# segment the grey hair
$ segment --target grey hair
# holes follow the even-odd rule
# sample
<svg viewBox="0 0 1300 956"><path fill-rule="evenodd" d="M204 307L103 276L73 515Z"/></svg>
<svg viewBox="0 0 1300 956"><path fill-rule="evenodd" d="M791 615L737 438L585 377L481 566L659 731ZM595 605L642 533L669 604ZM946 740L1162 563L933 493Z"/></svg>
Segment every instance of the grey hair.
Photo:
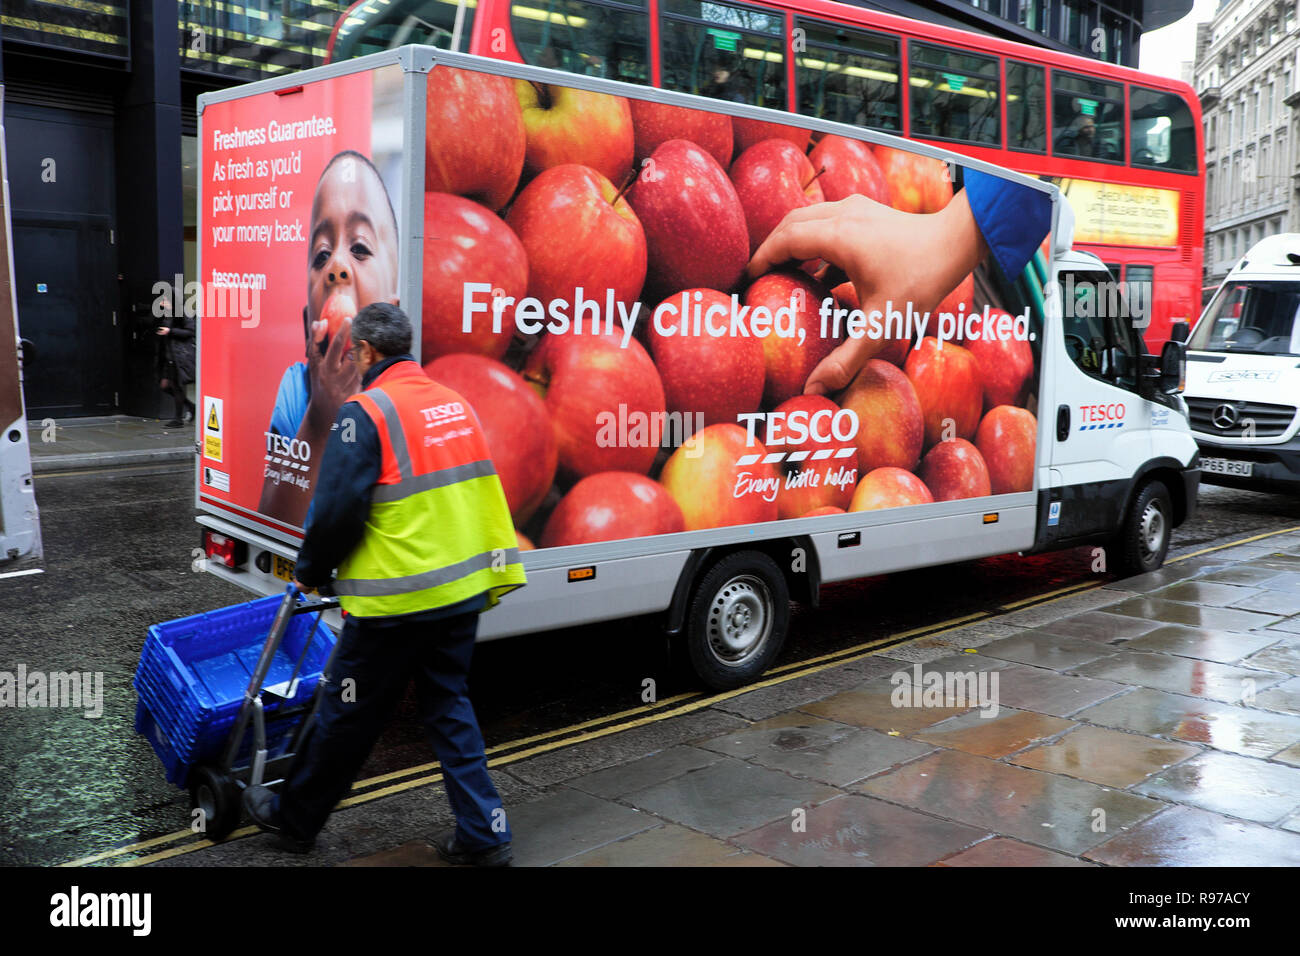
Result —
<svg viewBox="0 0 1300 956"><path fill-rule="evenodd" d="M389 357L410 353L413 335L411 322L403 310L392 304L380 302L368 305L359 311L352 322L351 337L354 343L367 342L385 357Z"/></svg>

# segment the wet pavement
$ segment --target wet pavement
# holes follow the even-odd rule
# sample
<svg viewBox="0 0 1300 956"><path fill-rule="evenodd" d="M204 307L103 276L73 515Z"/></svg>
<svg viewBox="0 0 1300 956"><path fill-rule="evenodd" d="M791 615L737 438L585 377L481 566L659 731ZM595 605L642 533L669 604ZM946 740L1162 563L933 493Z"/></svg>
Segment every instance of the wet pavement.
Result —
<svg viewBox="0 0 1300 956"><path fill-rule="evenodd" d="M1262 593L1288 594L1300 567L1300 533L1293 532L1169 564L1164 570L933 634L844 663L713 699L683 715L492 765L515 831L515 865L884 866L1300 866L1300 616L1243 607ZM262 835L158 855L160 866L261 865L438 866L427 837L451 821L440 787L431 785L336 812L310 858L287 858ZM929 699L903 682L932 674L944 677Z"/></svg>

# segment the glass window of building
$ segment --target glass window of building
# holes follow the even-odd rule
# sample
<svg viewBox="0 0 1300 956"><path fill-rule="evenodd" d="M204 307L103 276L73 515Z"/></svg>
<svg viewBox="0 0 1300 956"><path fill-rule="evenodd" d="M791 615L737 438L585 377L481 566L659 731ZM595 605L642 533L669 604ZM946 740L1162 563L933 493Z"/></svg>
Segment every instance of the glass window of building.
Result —
<svg viewBox="0 0 1300 956"><path fill-rule="evenodd" d="M784 57L785 41L784 18L779 12L700 0L665 0L661 5L661 51L662 81L665 88L780 109L786 109Z"/></svg>
<svg viewBox="0 0 1300 956"><path fill-rule="evenodd" d="M1122 63L1127 47L1127 22L1125 18L1107 9L1102 9L1100 27L1102 31L1101 37L1104 45L1099 57L1111 63Z"/></svg>
<svg viewBox="0 0 1300 956"><path fill-rule="evenodd" d="M909 84L911 92L911 132L916 135L976 143L999 144L999 61L995 58L913 41L909 48Z"/></svg>
<svg viewBox="0 0 1300 956"><path fill-rule="evenodd" d="M319 4L302 0L284 0L278 4L260 0L238 5L214 0L178 0L182 68L242 79L255 79L286 74L323 63L330 34L345 5ZM363 9L343 23L335 40L336 46L348 47L364 35L373 15ZM342 59L355 54L346 51L337 58Z"/></svg>
<svg viewBox="0 0 1300 956"><path fill-rule="evenodd" d="M583 0L548 0L541 2L522 0L511 5L511 20L514 39L525 61L534 65L636 83L649 83L649 15L645 0L622 0L618 2Z"/></svg>
<svg viewBox="0 0 1300 956"><path fill-rule="evenodd" d="M1062 0L1059 9L1060 21L1058 35L1060 41L1077 50L1082 50L1087 32L1087 26L1083 0Z"/></svg>
<svg viewBox="0 0 1300 956"><path fill-rule="evenodd" d="M871 128L898 131L901 125L900 42L897 38L800 18L796 24L803 32L804 46L796 55L796 73L798 88L798 110L804 114Z"/></svg>
<svg viewBox="0 0 1300 956"><path fill-rule="evenodd" d="M1125 143L1123 108L1124 91L1122 86L1068 73L1053 71L1052 79L1053 131L1053 152L1057 155L1069 155L1123 163Z"/></svg>
<svg viewBox="0 0 1300 956"><path fill-rule="evenodd" d="M75 2L71 0L56 3L45 0L4 0L0 7L0 31L6 42L15 41L40 46L71 50L125 59L129 58L128 35L128 8L126 0L106 0L102 2Z"/></svg>
<svg viewBox="0 0 1300 956"><path fill-rule="evenodd" d="M1006 62L1007 104L1007 145L1013 149L1046 152L1046 91L1045 68L1009 60Z"/></svg>

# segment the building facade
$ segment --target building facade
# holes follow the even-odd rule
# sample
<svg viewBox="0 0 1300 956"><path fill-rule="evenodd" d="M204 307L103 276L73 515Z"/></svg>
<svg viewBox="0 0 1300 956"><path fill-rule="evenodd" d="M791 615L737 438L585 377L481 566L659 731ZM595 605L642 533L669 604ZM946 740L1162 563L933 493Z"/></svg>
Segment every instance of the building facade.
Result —
<svg viewBox="0 0 1300 956"><path fill-rule="evenodd" d="M1300 29L1296 0L1229 0L1221 3L1211 22L1199 25L1193 84L1202 102L1206 150L1205 286L1207 296L1251 246L1269 234L1300 230L1300 156L1295 149L1300 130Z"/></svg>
<svg viewBox="0 0 1300 956"><path fill-rule="evenodd" d="M370 46L452 37L455 0L88 0L4 0L0 10L0 69L13 210L15 280L24 350L26 402L30 418L118 413L155 417L164 411L152 304L155 283L196 278L196 97L202 92L319 65L334 29L340 58ZM1192 0L851 0L877 9L1135 67L1142 32L1174 21L1190 9ZM516 14L549 18L610 2L601 0L513 0ZM646 8L644 0L616 0L621 6Z"/></svg>

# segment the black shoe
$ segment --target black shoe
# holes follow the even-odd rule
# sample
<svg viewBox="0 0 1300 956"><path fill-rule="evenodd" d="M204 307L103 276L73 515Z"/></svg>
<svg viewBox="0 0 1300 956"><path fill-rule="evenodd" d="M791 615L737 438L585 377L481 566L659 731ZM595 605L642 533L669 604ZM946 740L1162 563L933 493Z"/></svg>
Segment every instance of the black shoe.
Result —
<svg viewBox="0 0 1300 956"><path fill-rule="evenodd" d="M292 837L284 833L280 825L278 797L266 787L258 785L246 788L243 793L242 802L245 811L251 820L259 829L278 836L277 846L289 852L303 854L311 852L315 843L315 839L304 840Z"/></svg>
<svg viewBox="0 0 1300 956"><path fill-rule="evenodd" d="M179 419L172 419L162 423L162 427L167 428L175 428L182 427L186 423Z"/></svg>
<svg viewBox="0 0 1300 956"><path fill-rule="evenodd" d="M454 866L505 867L510 865L513 856L510 842L483 848L476 850L466 847L459 841L455 829L437 834L433 841L433 845L440 858Z"/></svg>

